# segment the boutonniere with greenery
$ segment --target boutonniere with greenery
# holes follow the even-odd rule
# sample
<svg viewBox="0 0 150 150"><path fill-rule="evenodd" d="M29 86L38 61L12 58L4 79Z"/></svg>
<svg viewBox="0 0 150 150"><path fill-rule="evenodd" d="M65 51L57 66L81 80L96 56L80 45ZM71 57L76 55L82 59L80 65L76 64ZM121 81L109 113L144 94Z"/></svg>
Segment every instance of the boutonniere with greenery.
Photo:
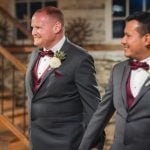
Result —
<svg viewBox="0 0 150 150"><path fill-rule="evenodd" d="M61 66L61 62L65 59L65 55L64 52L60 51L56 51L54 54L54 55L50 60L50 67L55 69L56 68L60 67Z"/></svg>

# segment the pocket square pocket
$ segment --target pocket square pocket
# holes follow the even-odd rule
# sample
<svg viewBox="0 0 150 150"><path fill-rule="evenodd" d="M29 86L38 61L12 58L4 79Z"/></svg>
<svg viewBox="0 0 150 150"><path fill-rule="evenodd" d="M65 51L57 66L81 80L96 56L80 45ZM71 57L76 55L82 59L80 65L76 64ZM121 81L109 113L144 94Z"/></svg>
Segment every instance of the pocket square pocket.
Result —
<svg viewBox="0 0 150 150"><path fill-rule="evenodd" d="M61 71L55 70L54 73L56 77L60 77L64 75Z"/></svg>

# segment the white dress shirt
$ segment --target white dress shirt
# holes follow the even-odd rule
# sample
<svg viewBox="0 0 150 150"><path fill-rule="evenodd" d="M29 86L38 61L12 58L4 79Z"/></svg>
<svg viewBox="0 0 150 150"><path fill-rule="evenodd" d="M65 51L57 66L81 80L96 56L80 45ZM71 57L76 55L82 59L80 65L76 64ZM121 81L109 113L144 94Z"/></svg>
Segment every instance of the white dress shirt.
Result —
<svg viewBox="0 0 150 150"><path fill-rule="evenodd" d="M41 57L39 61L37 72L38 78L40 78L48 67L49 67L49 63L51 58L50 56L43 56L45 57ZM59 51L62 47L64 43L66 38L65 39L65 35L53 48L50 49L55 53L57 51ZM49 51L45 48L42 50L47 51Z"/></svg>
<svg viewBox="0 0 150 150"><path fill-rule="evenodd" d="M131 91L134 97L136 97L138 94L145 81L147 80L148 76L150 76L148 72L145 70L141 68L137 68L139 69L133 70L131 72L131 76L130 83ZM140 62L146 62L150 67L150 57L149 57L145 59Z"/></svg>

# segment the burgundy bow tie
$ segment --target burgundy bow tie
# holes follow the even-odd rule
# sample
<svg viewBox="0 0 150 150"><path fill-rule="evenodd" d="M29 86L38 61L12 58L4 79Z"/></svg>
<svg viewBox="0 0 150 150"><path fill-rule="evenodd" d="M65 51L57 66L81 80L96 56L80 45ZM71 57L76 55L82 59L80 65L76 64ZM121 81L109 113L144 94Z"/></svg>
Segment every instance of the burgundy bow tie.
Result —
<svg viewBox="0 0 150 150"><path fill-rule="evenodd" d="M47 55L48 56L53 57L54 56L54 52L50 50L49 51L45 51L41 50L39 53L40 56L43 57Z"/></svg>
<svg viewBox="0 0 150 150"><path fill-rule="evenodd" d="M139 68L142 68L146 70L149 70L149 65L145 62L134 61L130 61L130 65L132 70L135 70Z"/></svg>

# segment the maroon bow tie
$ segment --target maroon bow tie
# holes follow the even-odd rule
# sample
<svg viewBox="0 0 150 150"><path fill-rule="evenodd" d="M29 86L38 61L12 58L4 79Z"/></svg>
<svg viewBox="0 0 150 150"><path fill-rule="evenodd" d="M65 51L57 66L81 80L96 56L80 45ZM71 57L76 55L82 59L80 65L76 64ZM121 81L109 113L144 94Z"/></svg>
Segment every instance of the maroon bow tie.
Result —
<svg viewBox="0 0 150 150"><path fill-rule="evenodd" d="M146 70L149 70L149 65L145 62L134 61L130 61L130 65L132 70L135 70L139 68L142 68Z"/></svg>
<svg viewBox="0 0 150 150"><path fill-rule="evenodd" d="M54 52L50 50L49 51L45 51L41 50L39 53L40 56L43 57L47 55L48 56L53 57L54 56Z"/></svg>

